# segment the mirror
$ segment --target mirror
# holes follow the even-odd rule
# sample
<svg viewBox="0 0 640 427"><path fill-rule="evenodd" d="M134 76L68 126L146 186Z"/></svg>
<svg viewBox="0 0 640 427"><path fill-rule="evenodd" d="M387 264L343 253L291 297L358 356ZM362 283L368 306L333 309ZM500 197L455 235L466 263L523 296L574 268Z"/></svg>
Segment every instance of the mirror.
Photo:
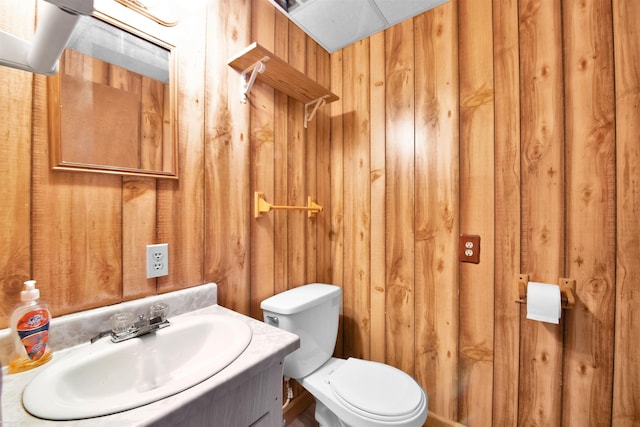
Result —
<svg viewBox="0 0 640 427"><path fill-rule="evenodd" d="M124 29L106 16L82 17L60 60L59 74L48 78L47 87L49 111L49 131L51 164L54 170L77 171L89 171L127 175L139 175L168 178L178 178L177 145L177 128L175 50L173 46L131 28Z"/></svg>

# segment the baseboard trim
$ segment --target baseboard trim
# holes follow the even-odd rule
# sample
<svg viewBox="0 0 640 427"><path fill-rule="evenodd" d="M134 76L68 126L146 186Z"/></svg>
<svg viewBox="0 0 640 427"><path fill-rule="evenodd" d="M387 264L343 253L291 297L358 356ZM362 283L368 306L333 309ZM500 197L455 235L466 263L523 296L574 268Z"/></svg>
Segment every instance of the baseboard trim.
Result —
<svg viewBox="0 0 640 427"><path fill-rule="evenodd" d="M307 391L303 389L290 403L284 410L283 415L287 425L295 419L311 405L314 401L313 396Z"/></svg>
<svg viewBox="0 0 640 427"><path fill-rule="evenodd" d="M423 427L464 427L464 425L457 422L449 420L430 411L429 411L427 419Z"/></svg>

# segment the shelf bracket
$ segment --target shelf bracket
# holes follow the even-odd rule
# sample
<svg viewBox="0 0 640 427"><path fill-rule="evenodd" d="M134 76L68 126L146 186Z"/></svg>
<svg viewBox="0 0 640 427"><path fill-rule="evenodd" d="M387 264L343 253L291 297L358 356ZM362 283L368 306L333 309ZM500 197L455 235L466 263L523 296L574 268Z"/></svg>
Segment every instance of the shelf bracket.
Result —
<svg viewBox="0 0 640 427"><path fill-rule="evenodd" d="M325 95L321 97L309 102L305 104L304 128L307 128L307 123L313 119L319 107L320 107L326 103L326 99L330 95ZM308 110L310 106L314 106L310 113Z"/></svg>
<svg viewBox="0 0 640 427"><path fill-rule="evenodd" d="M246 104L248 99L248 95L250 92L255 82L258 73L263 73L266 68L265 62L269 60L269 56L265 56L260 60L255 63L246 69L241 73L241 77L242 89L241 87L242 94L241 103ZM247 81L247 75L251 72L249 79Z"/></svg>

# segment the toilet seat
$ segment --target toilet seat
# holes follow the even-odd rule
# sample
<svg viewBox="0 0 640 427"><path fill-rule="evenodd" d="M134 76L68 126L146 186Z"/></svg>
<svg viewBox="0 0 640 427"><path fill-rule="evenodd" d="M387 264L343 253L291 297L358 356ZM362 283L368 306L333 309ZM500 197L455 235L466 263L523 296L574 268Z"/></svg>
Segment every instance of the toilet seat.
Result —
<svg viewBox="0 0 640 427"><path fill-rule="evenodd" d="M343 405L361 416L380 421L400 421L414 417L425 408L425 396L420 387L413 378L402 371L391 366L376 362L350 358L329 375L328 382L335 398Z"/></svg>

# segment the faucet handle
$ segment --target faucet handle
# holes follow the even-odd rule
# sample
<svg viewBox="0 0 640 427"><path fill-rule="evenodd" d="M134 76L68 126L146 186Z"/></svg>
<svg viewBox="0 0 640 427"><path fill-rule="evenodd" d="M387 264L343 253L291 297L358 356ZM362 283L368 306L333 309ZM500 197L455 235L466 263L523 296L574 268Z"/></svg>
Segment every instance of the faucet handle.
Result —
<svg viewBox="0 0 640 427"><path fill-rule="evenodd" d="M165 303L159 302L152 304L149 308L149 320L159 318L159 322L166 320L168 314L169 306Z"/></svg>
<svg viewBox="0 0 640 427"><path fill-rule="evenodd" d="M112 329L112 333L118 335L127 332L134 323L134 317L133 313L129 312L122 312L114 314L112 317L111 315Z"/></svg>

